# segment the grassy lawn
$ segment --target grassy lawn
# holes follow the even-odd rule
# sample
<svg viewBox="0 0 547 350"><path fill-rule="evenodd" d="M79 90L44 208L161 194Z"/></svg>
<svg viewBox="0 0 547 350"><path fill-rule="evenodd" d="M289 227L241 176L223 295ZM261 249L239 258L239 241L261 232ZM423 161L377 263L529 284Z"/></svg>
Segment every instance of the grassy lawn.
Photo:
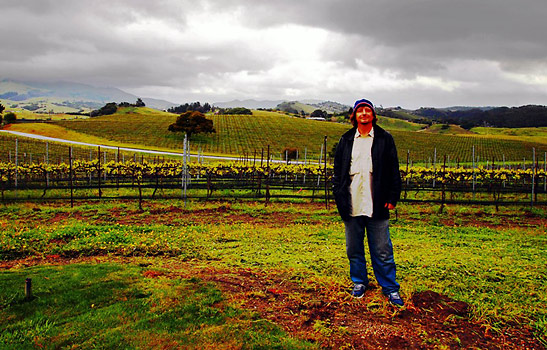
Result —
<svg viewBox="0 0 547 350"><path fill-rule="evenodd" d="M62 203L23 203L0 206L0 316L2 348L31 348L37 344L48 344L51 348L71 346L113 348L119 343L128 348L150 348L176 345L199 349L198 343L223 348L311 348L331 345L337 339L352 339L355 330L336 321L352 314L340 315L346 308L365 307L367 317L404 324L404 313L397 316L388 308L378 287L359 305L348 299L349 282L342 226L334 208L327 209L321 204L276 202L266 208L263 203L209 202L190 202L186 208L180 201L147 201L143 211L138 210L134 202L113 201L79 203L71 210ZM417 312L419 296L433 292L469 304L469 320L497 335L511 324L529 328L545 341L547 320L545 290L547 286L546 217L545 209L504 208L449 206L444 214L437 214L438 207L401 204L390 228L398 267L398 275L409 312ZM452 344L441 337L434 337L426 324L419 327L409 323L408 337L425 343ZM33 278L35 300L24 301L23 286L26 277ZM306 333L291 330L291 323L283 323L290 317L301 317ZM329 306L332 313L322 318L309 310L325 310ZM292 305L299 307L277 310L276 305ZM442 322L460 322L461 317L455 316ZM260 276L251 281L248 274Z"/></svg>
<svg viewBox="0 0 547 350"><path fill-rule="evenodd" d="M257 317L256 313L240 310L226 304L221 292L213 285L198 278L164 279L150 273L145 262L140 265L129 265L118 263L88 264L61 266L35 267L11 273L1 273L0 295L9 297L1 299L2 313L0 343L3 349L9 348L18 349L42 347L49 348L64 348L69 347L113 349L120 348L163 348L195 346L199 343L202 348L213 347L219 344L245 345L251 348L271 348L288 349L313 348L307 342L292 339L279 327ZM31 275L35 287L32 300L28 301L15 294L12 287Z"/></svg>

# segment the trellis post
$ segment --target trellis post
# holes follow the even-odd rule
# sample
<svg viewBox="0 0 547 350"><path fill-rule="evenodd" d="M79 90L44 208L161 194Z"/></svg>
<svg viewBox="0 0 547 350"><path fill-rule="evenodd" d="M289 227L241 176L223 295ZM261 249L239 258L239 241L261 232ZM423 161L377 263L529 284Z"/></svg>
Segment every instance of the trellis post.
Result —
<svg viewBox="0 0 547 350"><path fill-rule="evenodd" d="M98 186L99 198L103 197L102 196L101 183L101 150L99 145L98 148L98 164L97 168L98 172Z"/></svg>
<svg viewBox="0 0 547 350"><path fill-rule="evenodd" d="M534 203L535 187L535 183L536 161L535 147L533 147L532 150L533 157L532 160L532 179L531 198L531 207L533 207Z"/></svg>
<svg viewBox="0 0 547 350"><path fill-rule="evenodd" d="M475 147L473 144L472 153L472 185L473 195L473 199L475 199L475 185L476 181L475 166Z"/></svg>
<svg viewBox="0 0 547 350"><path fill-rule="evenodd" d="M69 178L70 188L71 208L75 207L74 206L74 202L73 187L73 161L72 146L69 146Z"/></svg>
<svg viewBox="0 0 547 350"><path fill-rule="evenodd" d="M328 191L327 172L327 154L326 150L327 144L327 137L325 134L324 139L324 143L323 147L325 151L324 154L324 173L325 173L324 177L324 181L325 185L324 184L325 192L325 208L328 209L328 196L329 192Z"/></svg>
<svg viewBox="0 0 547 350"><path fill-rule="evenodd" d="M15 144L15 189L19 188L18 187L18 140L16 137Z"/></svg>
<svg viewBox="0 0 547 350"><path fill-rule="evenodd" d="M267 165L266 184L266 199L265 206L268 206L270 198L270 145L268 145L267 152Z"/></svg>
<svg viewBox="0 0 547 350"><path fill-rule="evenodd" d="M46 141L46 169L48 168L49 162L49 143L50 142ZM46 187L49 187L49 170L46 170Z"/></svg>

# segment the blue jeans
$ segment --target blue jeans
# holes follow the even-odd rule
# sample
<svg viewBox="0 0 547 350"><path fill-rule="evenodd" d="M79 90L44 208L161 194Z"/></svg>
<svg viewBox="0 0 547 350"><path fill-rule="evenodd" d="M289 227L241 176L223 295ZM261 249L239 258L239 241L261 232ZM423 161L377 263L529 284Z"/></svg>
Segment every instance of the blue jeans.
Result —
<svg viewBox="0 0 547 350"><path fill-rule="evenodd" d="M361 283L367 285L368 281L364 251L364 238L366 230L372 266L376 278L384 294L388 294L394 292L399 291L400 287L396 280L396 267L394 259L393 249L389 233L389 220L375 220L365 216L352 217L349 221L345 221L346 250L350 265L350 277L355 284Z"/></svg>

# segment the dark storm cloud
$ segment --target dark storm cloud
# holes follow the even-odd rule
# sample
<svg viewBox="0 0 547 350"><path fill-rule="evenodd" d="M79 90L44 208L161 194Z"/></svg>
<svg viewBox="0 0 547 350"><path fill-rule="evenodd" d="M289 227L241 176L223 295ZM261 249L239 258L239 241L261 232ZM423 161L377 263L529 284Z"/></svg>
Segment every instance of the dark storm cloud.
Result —
<svg viewBox="0 0 547 350"><path fill-rule="evenodd" d="M415 0L405 1L395 0L373 1L369 0L339 1L296 1L283 0L272 2L262 2L230 1L232 6L239 5L247 11L249 17L256 26L275 25L289 21L328 29L337 32L347 34L349 42L332 44L340 47L337 57L349 62L355 58L371 59L367 52L370 47L379 46L386 50L382 58L372 57L371 63L415 71L419 70L438 69L442 67L440 60L466 59L499 61L509 69L513 62L524 60L523 64L532 64L547 57L547 6L544 0L513 1L509 0Z"/></svg>
<svg viewBox="0 0 547 350"><path fill-rule="evenodd" d="M221 91L226 97L253 98L255 93L262 98L286 98L287 91L313 95L301 97L336 99L346 102L360 93L375 94L387 104L403 104L412 99L415 106L433 101L439 104L466 104L484 97L484 104L538 103L545 97L547 78L547 41L545 37L547 10L544 0L385 0L381 1L363 0L280 0L276 1L256 0L166 0L160 1L138 0L3 0L0 27L0 77L31 80L68 80L137 89L152 86L184 91ZM331 41L310 48L310 64L286 54L284 40L295 40L286 31L287 25L321 29L316 35L326 32ZM355 93L355 85L329 81L335 75L357 79L376 78ZM223 23L237 22L236 32L230 33L231 27L213 26L219 21ZM313 67L317 66L322 79L313 79ZM280 29L280 38L270 32ZM380 85L387 78L385 88Z"/></svg>
<svg viewBox="0 0 547 350"><path fill-rule="evenodd" d="M0 62L4 68L2 74L29 79L61 79L65 77L75 79L86 79L109 84L130 86L144 80L149 84L167 84L177 75L177 82L191 81L201 72L216 73L246 69L259 69L264 66L262 61L250 58L241 51L223 44L212 47L186 39L187 42L162 42L163 38L144 32L141 37L128 37L125 28L139 21L157 21L176 31L184 32L188 15L205 10L206 5L188 1L42 1L8 1L3 5L2 12L6 19L0 22L0 40L2 47ZM208 56L214 59L204 60L196 59L197 56Z"/></svg>

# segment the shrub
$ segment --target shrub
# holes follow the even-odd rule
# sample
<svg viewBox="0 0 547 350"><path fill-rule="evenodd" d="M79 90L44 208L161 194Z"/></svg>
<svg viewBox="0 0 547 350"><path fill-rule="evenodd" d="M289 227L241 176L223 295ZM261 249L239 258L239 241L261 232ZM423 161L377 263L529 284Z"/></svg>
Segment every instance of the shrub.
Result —
<svg viewBox="0 0 547 350"><path fill-rule="evenodd" d="M16 122L16 114L12 112L11 112L4 114L4 121L7 125L8 124Z"/></svg>

